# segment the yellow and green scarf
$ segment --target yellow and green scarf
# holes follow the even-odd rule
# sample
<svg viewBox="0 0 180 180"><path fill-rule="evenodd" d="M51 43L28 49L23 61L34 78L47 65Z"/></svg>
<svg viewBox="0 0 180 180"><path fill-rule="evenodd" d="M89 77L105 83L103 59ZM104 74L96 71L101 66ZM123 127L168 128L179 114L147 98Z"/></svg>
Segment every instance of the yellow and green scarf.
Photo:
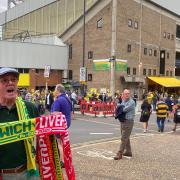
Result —
<svg viewBox="0 0 180 180"><path fill-rule="evenodd" d="M36 166L36 160L34 144L34 140L33 138L29 138L24 140L25 147L27 160L27 175L30 176L39 176L39 174L38 170ZM30 119L26 106L24 102L21 97L17 97L16 101L16 105L19 118L19 121L24 120ZM35 130L35 125L34 127L34 132Z"/></svg>

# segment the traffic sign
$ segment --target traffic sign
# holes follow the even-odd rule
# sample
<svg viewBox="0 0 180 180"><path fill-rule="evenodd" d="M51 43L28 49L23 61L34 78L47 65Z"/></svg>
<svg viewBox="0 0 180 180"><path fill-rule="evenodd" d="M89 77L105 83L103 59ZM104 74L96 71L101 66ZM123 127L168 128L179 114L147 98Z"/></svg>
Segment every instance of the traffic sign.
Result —
<svg viewBox="0 0 180 180"><path fill-rule="evenodd" d="M46 78L50 78L49 77L51 66L49 65L45 65L44 73L44 77Z"/></svg>

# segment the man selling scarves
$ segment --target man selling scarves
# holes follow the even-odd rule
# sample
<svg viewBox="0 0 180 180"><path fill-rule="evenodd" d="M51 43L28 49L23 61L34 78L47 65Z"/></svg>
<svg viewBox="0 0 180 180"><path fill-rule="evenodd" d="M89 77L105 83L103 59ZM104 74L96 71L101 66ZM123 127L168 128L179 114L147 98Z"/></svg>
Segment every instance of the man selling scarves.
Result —
<svg viewBox="0 0 180 180"><path fill-rule="evenodd" d="M5 180L13 180L17 179L20 180L34 180L39 179L38 174L36 167L34 150L33 143L33 139L27 139L23 140L5 144L0 146L0 179ZM21 115L22 108L18 108L18 104L17 93L17 86L19 78L19 73L15 69L11 68L0 68L0 127L1 123L5 123L20 120L22 119L22 113ZM27 112L24 112L27 114L27 118L34 118L39 116L38 110L36 108L32 103L23 101L26 107Z"/></svg>

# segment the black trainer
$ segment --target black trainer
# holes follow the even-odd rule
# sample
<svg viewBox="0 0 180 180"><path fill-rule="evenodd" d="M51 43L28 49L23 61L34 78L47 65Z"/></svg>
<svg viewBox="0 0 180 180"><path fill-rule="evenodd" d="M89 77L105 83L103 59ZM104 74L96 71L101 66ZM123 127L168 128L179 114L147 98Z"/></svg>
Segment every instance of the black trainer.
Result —
<svg viewBox="0 0 180 180"><path fill-rule="evenodd" d="M123 153L123 156L130 157L132 157L132 153Z"/></svg>

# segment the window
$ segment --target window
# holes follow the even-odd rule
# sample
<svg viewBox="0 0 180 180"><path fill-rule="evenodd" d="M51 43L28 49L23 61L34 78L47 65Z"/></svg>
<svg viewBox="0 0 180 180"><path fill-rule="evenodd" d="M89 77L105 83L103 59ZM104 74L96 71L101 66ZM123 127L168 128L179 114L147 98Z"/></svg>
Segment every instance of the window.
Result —
<svg viewBox="0 0 180 180"><path fill-rule="evenodd" d="M72 59L72 44L70 44L69 47L69 59Z"/></svg>
<svg viewBox="0 0 180 180"><path fill-rule="evenodd" d="M35 69L35 71L37 74L41 71L39 69Z"/></svg>
<svg viewBox="0 0 180 180"><path fill-rule="evenodd" d="M134 23L134 28L137 29L138 29L138 22L136 20Z"/></svg>
<svg viewBox="0 0 180 180"><path fill-rule="evenodd" d="M148 69L148 74L150 77L151 73L151 69Z"/></svg>
<svg viewBox="0 0 180 180"><path fill-rule="evenodd" d="M149 49L149 56L152 56L152 49Z"/></svg>
<svg viewBox="0 0 180 180"><path fill-rule="evenodd" d="M29 69L27 68L25 68L24 71L24 73L29 73Z"/></svg>
<svg viewBox="0 0 180 180"><path fill-rule="evenodd" d="M154 50L154 56L157 56L157 50Z"/></svg>
<svg viewBox="0 0 180 180"><path fill-rule="evenodd" d="M128 19L128 27L132 27L132 20L130 19Z"/></svg>
<svg viewBox="0 0 180 180"><path fill-rule="evenodd" d="M167 59L169 59L169 52L167 52Z"/></svg>
<svg viewBox="0 0 180 180"><path fill-rule="evenodd" d="M172 33L171 38L171 40L174 40L174 35Z"/></svg>
<svg viewBox="0 0 180 180"><path fill-rule="evenodd" d="M88 74L88 81L92 81L92 74Z"/></svg>
<svg viewBox="0 0 180 180"><path fill-rule="evenodd" d="M147 48L144 48L144 55L147 55Z"/></svg>
<svg viewBox="0 0 180 180"><path fill-rule="evenodd" d="M88 54L88 59L92 59L93 57L93 51L89 51Z"/></svg>
<svg viewBox="0 0 180 180"><path fill-rule="evenodd" d="M130 75L130 67L127 67L127 75Z"/></svg>
<svg viewBox="0 0 180 180"><path fill-rule="evenodd" d="M164 32L163 35L164 38L166 38L166 32Z"/></svg>
<svg viewBox="0 0 180 180"><path fill-rule="evenodd" d="M173 71L170 71L170 76L173 76Z"/></svg>
<svg viewBox="0 0 180 180"><path fill-rule="evenodd" d="M167 69L166 74L166 76L169 76L169 71Z"/></svg>
<svg viewBox="0 0 180 180"><path fill-rule="evenodd" d="M18 71L19 73L23 73L23 69L22 68L18 68Z"/></svg>
<svg viewBox="0 0 180 180"><path fill-rule="evenodd" d="M131 44L128 44L127 48L127 52L131 52Z"/></svg>
<svg viewBox="0 0 180 180"><path fill-rule="evenodd" d="M98 20L97 23L97 28L102 28L103 26L103 19L102 18Z"/></svg>
<svg viewBox="0 0 180 180"><path fill-rule="evenodd" d="M69 80L72 80L73 78L73 71L71 70L69 70L68 73Z"/></svg>
<svg viewBox="0 0 180 180"><path fill-rule="evenodd" d="M27 68L19 68L17 69L19 73L29 73L29 69Z"/></svg>
<svg viewBox="0 0 180 180"><path fill-rule="evenodd" d="M136 75L136 68L133 68L133 75Z"/></svg>
<svg viewBox="0 0 180 180"><path fill-rule="evenodd" d="M170 33L168 33L167 36L168 39L170 39Z"/></svg>
<svg viewBox="0 0 180 180"><path fill-rule="evenodd" d="M153 70L153 75L156 76L156 69Z"/></svg>
<svg viewBox="0 0 180 180"><path fill-rule="evenodd" d="M146 69L143 69L143 75L146 75Z"/></svg>

